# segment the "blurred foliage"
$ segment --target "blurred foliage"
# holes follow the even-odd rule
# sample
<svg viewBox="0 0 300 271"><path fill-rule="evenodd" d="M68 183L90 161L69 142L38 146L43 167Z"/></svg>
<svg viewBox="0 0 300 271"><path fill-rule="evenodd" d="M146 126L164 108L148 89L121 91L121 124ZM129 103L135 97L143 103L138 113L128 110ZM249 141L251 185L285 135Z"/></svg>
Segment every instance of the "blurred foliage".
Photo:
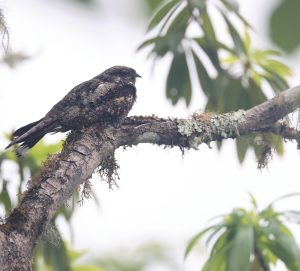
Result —
<svg viewBox="0 0 300 271"><path fill-rule="evenodd" d="M300 43L300 34L298 30L298 26L300 25L300 18L299 14L300 8L300 0L281 0L276 8L272 14L270 21L270 34L273 42L277 45L282 49L289 53L294 52L299 47Z"/></svg>
<svg viewBox="0 0 300 271"><path fill-rule="evenodd" d="M113 251L107 255L100 257L97 256L92 258L88 256L86 251L77 251L69 248L69 246L60 241L60 245L66 248L62 251L68 254L54 254L50 251L47 251L48 259L42 257L38 257L38 260L35 265L36 271L53 270L66 271L70 270L75 271L145 271L154 266L166 267L169 270L174 270L172 271L180 270L178 266L169 253L167 248L158 243L146 243L131 251L127 249L120 249ZM62 265L53 266L53 269L49 269L49 265L45 263L45 259L51 262L51 258L56 258L54 257L60 258L69 259L70 266ZM52 262L56 262L53 259ZM62 260L61 264L63 264Z"/></svg>
<svg viewBox="0 0 300 271"><path fill-rule="evenodd" d="M15 68L18 64L27 60L31 58L31 57L23 52L19 51L13 51L10 49L6 51L5 51L1 61L4 65L5 64L11 68Z"/></svg>
<svg viewBox="0 0 300 271"><path fill-rule="evenodd" d="M4 15L2 10L0 8L0 38L1 42L0 51L0 63L4 64L12 68L14 68L17 64L26 60L30 57L22 52L13 51L10 47L10 43L9 42L10 38L7 25L5 19Z"/></svg>
<svg viewBox="0 0 300 271"><path fill-rule="evenodd" d="M277 135L269 133L263 134L256 134L244 136L240 137L236 139L237 153L238 159L241 164L245 160L246 154L250 147L252 147L256 155L258 164L258 168L261 169L267 167L269 161L262 166L259 165L260 161L266 159L265 152L266 148L270 150L270 154L269 158L272 159L272 155L274 151L279 155L283 155L284 150L283 141L281 137Z"/></svg>
<svg viewBox="0 0 300 271"><path fill-rule="evenodd" d="M274 201L264 209L259 211L255 198L250 194L253 209L249 211L243 208L234 209L230 214L219 217L217 223L206 228L197 234L189 243L186 250L185 256L188 256L197 243L205 240L205 244L209 250L209 256L201 270L206 271L267 271L274 270L275 265L280 261L284 264L288 271L300 271L300 249L295 240L291 232L286 225L287 222L293 222L299 224L300 220L300 211L283 211L278 212L274 210L273 206L278 200L300 194L291 194L280 198Z"/></svg>
<svg viewBox="0 0 300 271"><path fill-rule="evenodd" d="M174 270L172 271L180 270L175 261L174 261L167 248L163 246L159 243L148 243L143 245L132 251L128 251L128 249L123 249L119 251L114 251L112 255L108 255L103 258L103 257L96 261L97 265L98 265L107 271L143 271L150 270L154 266L163 266L169 270Z"/></svg>
<svg viewBox="0 0 300 271"><path fill-rule="evenodd" d="M97 9L100 5L101 7L102 0L64 0L66 1L73 4L77 4L81 6L83 8L87 9L92 10L97 7Z"/></svg>
<svg viewBox="0 0 300 271"><path fill-rule="evenodd" d="M34 271L66 271L70 270L75 271L105 271L96 264L90 264L78 263L81 259L87 253L84 251L77 251L72 249L61 240L57 249L53 249L51 250L49 246L39 241L37 252L38 250L38 254L35 261L34 266ZM46 257L42 256L46 254Z"/></svg>
<svg viewBox="0 0 300 271"><path fill-rule="evenodd" d="M13 183L17 184L15 180L7 180L4 176L2 170L3 164L9 162L13 163L16 168L18 175L15 179L17 179L18 198L16 202L15 200L13 206L10 204L9 208L5 208L6 212L10 211L12 207L13 207L17 204L21 194L24 187L25 181L27 180L37 172L42 163L47 157L49 153L54 153L60 151L62 146L61 142L53 144L46 145L42 139L36 146L36 147L30 150L26 156L17 156L15 151L4 151L0 152L0 184L7 189L7 185ZM0 201L4 206L8 206L8 202L13 202L13 200L8 193L2 196L8 200L6 201ZM6 138L10 138L10 134L6 134ZM0 192L0 199L2 194ZM13 179L13 176L9 177Z"/></svg>
<svg viewBox="0 0 300 271"><path fill-rule="evenodd" d="M26 186L25 182L32 176L38 172L39 168L43 164L49 153L53 154L59 152L62 147L62 143L48 144L47 145L42 139L35 147L31 149L26 156L17 156L14 151L10 151L0 152L0 206L3 206L7 215L18 203L25 186ZM58 209L51 222L45 228L35 250L35 262L33 268L34 271L41 270L58 271L65 270L63 271L71 270L71 263L68 257L68 252L64 244L63 239L56 225L57 218L61 217L64 218L68 225L72 235L72 230L71 219L78 202L82 200L79 191L76 191L69 202ZM7 169L4 173L2 168L7 168L9 163L15 169L8 176ZM98 200L94 192L91 192L96 203L98 205ZM2 213L0 217L5 217ZM42 264L43 268L38 267Z"/></svg>
<svg viewBox="0 0 300 271"><path fill-rule="evenodd" d="M145 2L148 8L150 13L151 13L157 9L157 7L161 4L161 0L145 0Z"/></svg>
<svg viewBox="0 0 300 271"><path fill-rule="evenodd" d="M149 37L139 46L138 50L146 48L150 49L149 56L156 62L167 55L172 56L170 67L166 82L166 95L173 105L177 104L180 100L184 100L187 106L190 104L197 80L200 84L201 88L207 99L205 111L223 112L234 111L240 109L248 109L266 100L266 91L271 89L275 95L288 88L287 77L292 75L291 69L278 60L280 53L273 50L256 49L251 43L250 30L251 26L239 12L238 3L234 0L183 0L149 1L151 7L155 10L148 25L147 32ZM248 138L241 137L237 142L237 152L239 156L239 161L242 162L250 146L256 150L261 148ZM271 145L282 154L283 150L283 141L278 137L268 137ZM218 33L220 29L219 24L227 29L228 41L224 42L220 40ZM244 29L244 34L239 33L240 28ZM195 73L198 78L192 78ZM213 12L215 17L210 17Z"/></svg>
<svg viewBox="0 0 300 271"><path fill-rule="evenodd" d="M94 0L73 0L73 1L81 3L86 5L90 5L94 3L96 1Z"/></svg>

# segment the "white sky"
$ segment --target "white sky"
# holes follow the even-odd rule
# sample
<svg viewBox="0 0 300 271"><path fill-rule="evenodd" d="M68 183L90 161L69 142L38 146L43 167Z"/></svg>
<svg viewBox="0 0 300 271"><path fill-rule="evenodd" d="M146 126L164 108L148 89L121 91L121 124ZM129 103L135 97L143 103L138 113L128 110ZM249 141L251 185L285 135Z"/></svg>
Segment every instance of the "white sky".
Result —
<svg viewBox="0 0 300 271"><path fill-rule="evenodd" d="M238 164L235 151L234 142L230 139L220 153L203 146L197 151L190 151L182 158L181 153L177 148L165 150L157 146L141 145L125 151L117 150L117 156L120 167L120 189L108 191L107 186L95 177L92 183L101 201L101 212L96 208L91 200L78 209L73 221L75 232L75 247L91 249L101 255L119 247L131 248L142 242L156 240L170 244L179 263L183 266L182 257L188 239L203 227L208 219L218 214L228 212L234 207L250 207L247 189L253 193L262 207L273 199L286 193L300 191L298 175L299 154L294 143L287 146L284 158L275 157L268 170L261 172L257 172L254 155L250 152L243 167ZM12 70L1 66L0 90L0 132L8 131L40 118L75 85L100 73L105 69L114 65L126 65L134 68L144 77L137 82L138 100L130 115L149 115L154 113L160 116L186 116L194 110L204 106L200 95L196 96L191 107L186 109L183 103L173 108L166 99L164 92L164 81L168 66L167 60L156 66L154 74L151 74L151 63L145 59L145 53L136 53L135 49L144 38L145 21L133 11L133 1L126 0L104 0L101 9L92 11L63 1L11 0L0 2L0 6L4 10L10 30L13 46L35 56L31 60ZM242 11L254 26L257 32L257 44L267 44L265 25L269 7L274 0L262 1L244 0L242 4ZM188 260L184 270L199 270L198 261ZM289 208L298 208L300 200L294 200ZM3 149L7 143L0 138L0 148ZM51 136L46 138L53 142L55 136ZM62 231L68 232L62 222ZM299 68L294 70L297 76ZM290 64L295 66L295 61Z"/></svg>

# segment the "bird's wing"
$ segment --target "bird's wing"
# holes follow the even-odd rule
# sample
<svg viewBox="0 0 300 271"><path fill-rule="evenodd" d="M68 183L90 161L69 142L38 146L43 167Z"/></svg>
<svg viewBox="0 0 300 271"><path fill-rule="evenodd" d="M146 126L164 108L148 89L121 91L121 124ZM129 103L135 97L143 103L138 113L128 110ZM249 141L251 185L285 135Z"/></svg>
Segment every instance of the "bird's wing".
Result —
<svg viewBox="0 0 300 271"><path fill-rule="evenodd" d="M14 140L6 147L8 148L13 145L25 141L24 146L27 147L27 146L32 147L30 144L33 139L38 138L37 141L48 132L54 132L60 130L61 128L59 123L61 118L74 106L80 106L81 103L94 92L96 91L100 83L99 80L93 79L82 83L73 88L63 99L53 106L51 110L47 113L45 117L38 121L25 126L17 130L14 134ZM101 91L104 95L106 91L105 88L101 88ZM33 145L36 143L35 141Z"/></svg>
<svg viewBox="0 0 300 271"><path fill-rule="evenodd" d="M96 95L99 99L99 97L106 94L110 90L109 85L103 83L97 79L91 79L80 84L76 86L63 97L63 99L53 106L51 110L46 115L50 117L61 116L61 112L64 112L74 106L78 107L82 106L83 107L88 103L94 99Z"/></svg>

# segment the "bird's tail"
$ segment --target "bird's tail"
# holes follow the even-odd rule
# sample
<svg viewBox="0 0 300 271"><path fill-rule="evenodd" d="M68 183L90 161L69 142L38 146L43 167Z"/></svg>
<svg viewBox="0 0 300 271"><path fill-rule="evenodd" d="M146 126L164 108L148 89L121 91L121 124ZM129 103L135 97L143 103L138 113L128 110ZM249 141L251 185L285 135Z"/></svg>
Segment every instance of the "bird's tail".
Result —
<svg viewBox="0 0 300 271"><path fill-rule="evenodd" d="M33 122L20 128L13 132L13 134L12 134L14 138L18 137L22 135L32 128L32 127L36 126L39 122L41 122L42 119L39 120L35 122Z"/></svg>
<svg viewBox="0 0 300 271"><path fill-rule="evenodd" d="M18 143L22 143L18 147L16 151L18 155L22 155L27 152L27 150L31 148L46 134L55 130L55 126L56 126L54 122L48 123L43 120L45 119L42 119L24 126L16 130L13 134L14 139L10 142L10 144L4 149L6 149Z"/></svg>

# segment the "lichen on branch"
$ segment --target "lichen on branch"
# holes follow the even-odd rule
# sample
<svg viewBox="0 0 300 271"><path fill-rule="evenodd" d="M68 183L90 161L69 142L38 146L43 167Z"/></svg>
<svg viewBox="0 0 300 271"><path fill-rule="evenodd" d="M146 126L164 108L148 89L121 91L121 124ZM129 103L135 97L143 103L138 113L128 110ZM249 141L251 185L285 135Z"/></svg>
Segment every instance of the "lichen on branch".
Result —
<svg viewBox="0 0 300 271"><path fill-rule="evenodd" d="M190 119L177 119L177 123L179 133L184 136L188 136L189 146L194 149L198 149L198 146L203 143L209 144L211 141L220 140L228 138L234 138L239 136L239 127L241 123L245 121L245 110L238 110L240 111L221 114L203 113L195 112Z"/></svg>

